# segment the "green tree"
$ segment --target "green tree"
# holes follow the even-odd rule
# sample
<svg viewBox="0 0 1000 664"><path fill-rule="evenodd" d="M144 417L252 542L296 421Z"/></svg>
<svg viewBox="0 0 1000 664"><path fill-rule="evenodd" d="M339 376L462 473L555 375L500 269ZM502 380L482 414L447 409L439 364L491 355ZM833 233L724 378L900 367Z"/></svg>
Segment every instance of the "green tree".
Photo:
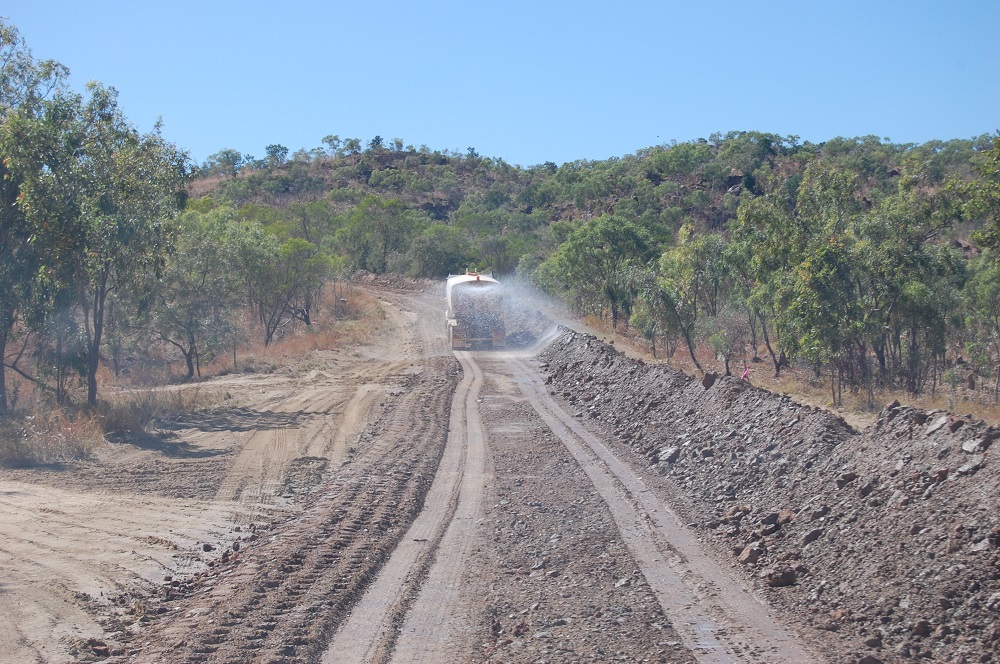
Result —
<svg viewBox="0 0 1000 664"><path fill-rule="evenodd" d="M265 147L265 152L267 156L267 163L270 168L274 168L285 163L289 150L287 147L279 144L270 144Z"/></svg>
<svg viewBox="0 0 1000 664"><path fill-rule="evenodd" d="M659 287L657 271L654 266L637 268L636 280L637 288L637 299L630 322L650 343L653 356L657 358L656 341L659 337L666 346L667 356L672 358L681 334L673 311L671 298Z"/></svg>
<svg viewBox="0 0 1000 664"><path fill-rule="evenodd" d="M307 259L313 262L313 267L336 271L334 252L332 248L337 219L327 201L313 201L308 203L294 203L290 205L280 226L280 236L303 239L315 247L314 254ZM304 288L296 316L307 325L311 325L314 310L323 286L322 281L313 280L308 288Z"/></svg>
<svg viewBox="0 0 1000 664"><path fill-rule="evenodd" d="M202 170L210 174L220 174L235 179L239 173L241 168L248 160L238 151L230 148L226 148L210 156L202 166Z"/></svg>
<svg viewBox="0 0 1000 664"><path fill-rule="evenodd" d="M832 362L840 372L831 383L834 404L841 404L840 382L854 333L853 327L859 318L855 294L850 250L843 241L835 237L817 239L797 266L779 296L784 311L783 316L786 327L792 334L788 342L792 351L802 355L817 366Z"/></svg>
<svg viewBox="0 0 1000 664"><path fill-rule="evenodd" d="M657 297L665 304L665 310L671 312L688 348L690 356L698 369L702 368L697 358L695 328L701 314L714 315L717 311L720 294L726 275L724 262L725 240L717 234L695 234L691 225L684 225L678 235L677 244L664 252L660 259Z"/></svg>
<svg viewBox="0 0 1000 664"><path fill-rule="evenodd" d="M645 265L653 256L644 231L628 221L608 215L594 219L570 233L568 237L539 269L540 278L550 291L558 294L566 291L584 310L595 306L599 312L606 307L610 309L613 328L617 328L621 313L625 312L627 318L637 293L633 280L628 278L629 267Z"/></svg>
<svg viewBox="0 0 1000 664"><path fill-rule="evenodd" d="M990 252L975 261L972 276L964 289L972 318L970 325L977 333L977 340L981 345L993 366L996 377L994 384L994 401L1000 401L1000 260L995 253Z"/></svg>
<svg viewBox="0 0 1000 664"><path fill-rule="evenodd" d="M656 185L664 179L689 177L695 174L714 157L712 149L706 142L687 142L673 145L665 149L654 151L649 160L649 175Z"/></svg>
<svg viewBox="0 0 1000 664"><path fill-rule="evenodd" d="M360 153L361 149L361 140L356 138L348 138L344 140L343 145L343 149L348 153L352 155L356 155Z"/></svg>
<svg viewBox="0 0 1000 664"><path fill-rule="evenodd" d="M967 212L971 217L983 219L985 223L974 236L978 243L995 251L1000 251L1000 131L993 139L992 147L981 154L975 165L980 175L980 179L973 181L968 187L968 195Z"/></svg>
<svg viewBox="0 0 1000 664"><path fill-rule="evenodd" d="M140 289L162 268L172 235L172 223L177 211L177 196L184 170L185 156L162 138L157 127L147 135L140 134L126 119L117 106L117 92L91 82L87 102L79 98L58 104L57 112L65 115L67 126L53 141L46 165L26 180L21 203L37 230L38 241L48 249L48 270L73 292L82 317L87 349L88 403L95 406L98 394L97 374L100 362L108 298L120 291Z"/></svg>
<svg viewBox="0 0 1000 664"><path fill-rule="evenodd" d="M200 374L200 364L222 348L232 333L234 315L243 301L238 277L239 269L233 241L239 231L238 222L230 209L218 208L207 213L187 212L182 216L175 251L169 260L155 295L155 303L151 310L149 325L163 341L177 348L185 359L188 379Z"/></svg>
<svg viewBox="0 0 1000 664"><path fill-rule="evenodd" d="M321 140L327 147L328 156L337 157L343 156L342 146L343 142L338 135L327 135Z"/></svg>
<svg viewBox="0 0 1000 664"><path fill-rule="evenodd" d="M309 293L315 294L320 290L330 274L333 266L331 259L311 243L300 238L291 238L276 246L274 252L267 257L269 261L263 264L263 270L254 276L251 302L264 329L264 341L266 346L273 342L276 334L291 320L299 319L309 326L312 322L302 305Z"/></svg>
<svg viewBox="0 0 1000 664"><path fill-rule="evenodd" d="M411 274L417 277L439 278L452 274L463 274L471 259L471 248L467 234L460 229L443 224L432 224L415 236L407 252Z"/></svg>
<svg viewBox="0 0 1000 664"><path fill-rule="evenodd" d="M0 417L8 412L9 404L6 375L8 363L17 371L16 355L8 359L8 343L13 341L16 323L32 308L28 303L38 296L37 274L42 260L40 248L35 240L35 232L22 205L23 185L25 178L43 168L42 144L34 139L39 133L37 125L45 122L46 100L63 92L67 70L53 61L36 61L15 27L0 20L0 156L0 291Z"/></svg>
<svg viewBox="0 0 1000 664"><path fill-rule="evenodd" d="M414 219L408 214L402 202L397 199L384 199L374 196L367 196L348 217L345 227L338 233L339 243L353 260L357 267L377 273L383 273L388 270L390 257L403 252L415 227Z"/></svg>

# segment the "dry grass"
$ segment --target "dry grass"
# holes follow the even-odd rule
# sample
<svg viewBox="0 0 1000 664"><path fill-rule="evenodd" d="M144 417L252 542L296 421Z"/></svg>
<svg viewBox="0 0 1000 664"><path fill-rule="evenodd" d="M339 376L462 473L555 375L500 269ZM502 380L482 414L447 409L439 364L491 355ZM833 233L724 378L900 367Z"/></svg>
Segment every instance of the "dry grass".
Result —
<svg viewBox="0 0 1000 664"><path fill-rule="evenodd" d="M212 407L222 401L224 397L214 390L205 389L198 385L179 388L131 390L118 392L110 399L99 403L95 416L104 434L119 437L145 432L153 421L167 419L178 414L194 412Z"/></svg>
<svg viewBox="0 0 1000 664"><path fill-rule="evenodd" d="M0 465L14 467L56 463L81 459L91 455L96 447L105 441L98 417L82 412L68 412L61 410L38 410L29 414L0 420Z"/></svg>
<svg viewBox="0 0 1000 664"><path fill-rule="evenodd" d="M798 402L836 412L855 428L859 430L873 423L882 407L895 400L902 404L929 410L944 410L962 415L969 414L990 424L1000 424L1000 404L992 403L992 385L987 381L980 381L978 390L970 391L964 386L955 388L940 384L933 395L928 392L915 396L903 390L880 389L875 391L873 408L869 407L867 393L863 390L853 393L845 388L842 394L842 405L834 406L828 375L815 380L813 372L807 369L786 369L778 379L773 376L773 364L762 354L763 362L751 364L751 382L755 385L776 393L788 395ZM658 359L653 361L649 344L631 331L612 332L610 324L594 316L584 322L598 333L599 337L631 355L647 362L661 362L691 375L700 375L691 358L685 345L679 345L672 357L664 358L658 345ZM704 371L723 373L724 366L709 349L698 348L698 359ZM738 376L742 369L742 357L731 363L731 370Z"/></svg>
<svg viewBox="0 0 1000 664"><path fill-rule="evenodd" d="M952 387L939 385L932 395L929 390L917 396L899 389L876 389L874 393L874 408L870 407L866 390L851 393L846 388L842 394L842 406L834 407L828 375L816 381L811 371L803 370L783 371L781 378L774 378L770 363L754 365L760 369L755 372L754 383L767 389L793 396L797 401L835 411L856 428L862 428L874 422L878 413L885 405L894 401L926 410L943 410L962 415L968 414L991 424L1000 424L1000 405L992 402L992 393L989 388L971 391L964 387Z"/></svg>
<svg viewBox="0 0 1000 664"><path fill-rule="evenodd" d="M103 399L95 410L51 405L51 395L44 394L29 382L14 376L7 377L15 412L0 420L0 466L26 466L76 460L90 456L107 436L124 437L141 434L155 421L214 406L225 398L215 391L195 384L153 388L180 382L177 362L171 363L168 356L158 354L131 365L127 374L117 377L105 362L97 375ZM236 371L243 373L269 373L310 353L363 343L384 330L387 318L375 299L361 290L339 284L320 305L322 313L311 328L302 325L294 326L281 338L266 349L260 341L238 349ZM202 379L234 372L230 354L202 367ZM74 389L73 398L80 398L79 387Z"/></svg>
<svg viewBox="0 0 1000 664"><path fill-rule="evenodd" d="M287 334L265 348L259 343L242 351L241 371L258 364L276 367L300 358L312 352L336 349L364 343L382 331L386 323L386 316L374 298L359 289L345 294L344 301L337 301L336 306L328 300L322 310L334 314L319 317L310 328L299 323Z"/></svg>
<svg viewBox="0 0 1000 664"><path fill-rule="evenodd" d="M218 356L213 361L201 364L200 380L237 373L272 373L282 366L313 352L334 349L364 342L384 327L385 317L376 300L365 292L340 285L329 289L320 305L320 312L310 328L299 322L292 323L266 348L263 343L259 326L250 315L243 317L246 330L253 340L238 347L235 362L231 353ZM179 359L172 364L173 373L162 368L162 364L144 371L142 375L153 380L129 381L133 384L150 385L187 382L184 374L178 373L184 366Z"/></svg>
<svg viewBox="0 0 1000 664"><path fill-rule="evenodd" d="M20 411L0 420L0 466L23 467L79 460L91 456L107 437L123 438L143 433L156 420L211 407L224 399L218 392L195 385L182 388L129 390L117 390L109 399L101 401L96 409L41 405L30 411Z"/></svg>

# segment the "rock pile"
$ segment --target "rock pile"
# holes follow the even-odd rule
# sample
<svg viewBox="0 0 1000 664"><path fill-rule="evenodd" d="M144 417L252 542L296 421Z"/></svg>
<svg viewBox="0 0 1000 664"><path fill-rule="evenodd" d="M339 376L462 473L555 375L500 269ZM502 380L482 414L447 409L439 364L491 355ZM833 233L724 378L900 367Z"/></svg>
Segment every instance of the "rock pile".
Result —
<svg viewBox="0 0 1000 664"><path fill-rule="evenodd" d="M684 516L755 585L761 595L802 623L802 628L851 661L886 662L922 659L953 662L986 662L1000 659L1000 469L992 460L991 447L1000 437L1000 430L970 417L889 403L872 426L859 433L830 413L730 378L709 374L699 380L662 365L653 366L629 358L591 336L565 331L540 354L551 392L628 447L685 497Z"/></svg>

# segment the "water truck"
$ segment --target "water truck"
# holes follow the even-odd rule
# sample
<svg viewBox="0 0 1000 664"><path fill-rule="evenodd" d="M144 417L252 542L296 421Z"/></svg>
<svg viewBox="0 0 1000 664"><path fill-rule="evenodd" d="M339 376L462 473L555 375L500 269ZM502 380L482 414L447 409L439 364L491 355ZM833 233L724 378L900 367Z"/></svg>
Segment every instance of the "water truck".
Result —
<svg viewBox="0 0 1000 664"><path fill-rule="evenodd" d="M463 275L448 276L446 290L447 303L446 322L447 334L450 345L454 350L494 349L503 347L505 342L505 331L503 313L502 288L499 282L490 275L470 271Z"/></svg>

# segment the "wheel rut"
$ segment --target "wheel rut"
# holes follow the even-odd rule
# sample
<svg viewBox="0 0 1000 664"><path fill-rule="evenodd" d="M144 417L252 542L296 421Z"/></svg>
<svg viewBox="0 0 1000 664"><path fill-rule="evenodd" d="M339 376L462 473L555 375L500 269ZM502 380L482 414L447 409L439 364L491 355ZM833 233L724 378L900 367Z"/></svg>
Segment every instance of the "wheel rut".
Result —
<svg viewBox="0 0 1000 664"><path fill-rule="evenodd" d="M453 661L457 652L467 652L467 648L454 649L456 633L468 633L460 628L459 606L455 601L455 589L461 582L465 569L466 550L470 544L473 519L478 512L485 472L484 432L478 414L477 403L483 378L481 370L469 353L456 353L465 373L455 393L451 410L448 440L442 460L422 510L377 578L353 610L350 617L334 637L321 660L325 663L346 662L367 663L380 662Z"/></svg>
<svg viewBox="0 0 1000 664"><path fill-rule="evenodd" d="M817 657L793 634L784 629L768 612L764 604L749 593L704 550L672 510L653 495L640 476L611 453L600 440L549 396L539 375L522 360L510 359L514 379L530 404L549 428L567 447L607 504L622 536L664 611L671 619L681 638L698 661L709 663L744 662L797 662L817 661Z"/></svg>
<svg viewBox="0 0 1000 664"><path fill-rule="evenodd" d="M356 393L352 403L359 409L368 408L375 397L386 398L382 415L365 430L348 432L358 437L353 454L315 491L304 498L298 513L275 524L249 524L236 551L228 551L212 569L187 583L162 590L149 617L150 624L119 661L148 662L287 662L318 661L328 641L387 560L422 507L445 447L447 432L441 415L447 416L459 372L454 357L430 354L409 363L398 377L400 387L387 396L369 388ZM240 485L235 473L223 487L238 498ZM255 466L249 472L263 472Z"/></svg>

